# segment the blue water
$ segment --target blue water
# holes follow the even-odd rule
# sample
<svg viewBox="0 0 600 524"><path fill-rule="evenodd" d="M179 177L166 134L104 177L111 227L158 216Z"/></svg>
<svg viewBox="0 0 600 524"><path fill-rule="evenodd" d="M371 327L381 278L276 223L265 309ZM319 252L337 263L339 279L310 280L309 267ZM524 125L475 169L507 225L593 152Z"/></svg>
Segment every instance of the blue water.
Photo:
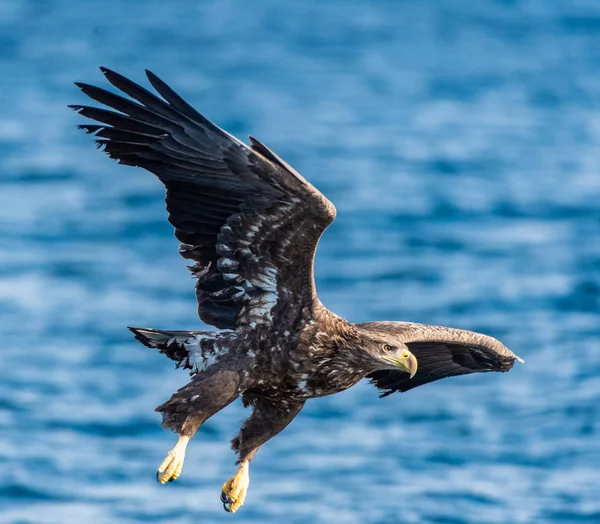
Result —
<svg viewBox="0 0 600 524"><path fill-rule="evenodd" d="M600 516L600 4L594 0L568 2L435 0L236 2L228 1L3 0L0 5L0 366L0 523L209 523L229 521L260 523L599 523ZM321 300L349 320L400 319L456 326L491 333L528 361L508 373L454 378L381 400L368 384L310 403L288 429L263 448L254 462L247 505L234 517L224 514L219 500L220 485L235 471L229 443L246 414L238 403L211 419L192 441L181 480L164 487L154 481L154 470L175 441L152 410L188 379L166 359L134 342L126 325L176 329L199 329L192 284L165 216L162 187L151 175L110 162L74 126L82 120L65 106L85 100L71 82L103 83L98 65L105 65L143 82L143 67L161 75L205 114L242 139L250 132L284 157L335 202L339 216L320 244L316 272Z"/></svg>

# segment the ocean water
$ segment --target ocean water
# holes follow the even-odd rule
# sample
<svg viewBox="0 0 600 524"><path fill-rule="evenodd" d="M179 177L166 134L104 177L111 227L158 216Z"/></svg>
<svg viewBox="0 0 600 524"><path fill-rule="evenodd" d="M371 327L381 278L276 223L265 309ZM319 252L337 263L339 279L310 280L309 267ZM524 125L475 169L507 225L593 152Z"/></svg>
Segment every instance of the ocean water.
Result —
<svg viewBox="0 0 600 524"><path fill-rule="evenodd" d="M199 523L406 523L483 524L600 523L600 3L590 0L568 2L433 0L238 2L229 1L1 0L0 5L0 435L0 523ZM158 73L204 114L243 140L249 133L265 142L321 189L337 206L338 218L324 236L317 255L317 284L323 304L351 320L410 320L482 331L497 337L527 361L508 373L453 378L381 400L368 383L331 397L310 401L292 425L262 449L253 463L247 504L234 516L223 513L219 487L235 470L229 443L247 412L237 403L210 420L191 443L181 479L164 487L154 480L155 469L175 440L152 410L188 379L168 360L135 342L125 326L197 330L193 284L166 219L161 185L148 173L111 162L74 126L83 120L65 107L85 100L72 81L104 84L100 64L143 82L144 67Z"/></svg>

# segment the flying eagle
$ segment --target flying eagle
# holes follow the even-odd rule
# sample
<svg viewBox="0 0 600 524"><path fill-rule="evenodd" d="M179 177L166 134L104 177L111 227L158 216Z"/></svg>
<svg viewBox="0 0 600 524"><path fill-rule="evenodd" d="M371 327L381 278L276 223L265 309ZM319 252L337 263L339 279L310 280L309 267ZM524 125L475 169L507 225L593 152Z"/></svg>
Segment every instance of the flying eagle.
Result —
<svg viewBox="0 0 600 524"><path fill-rule="evenodd" d="M130 328L138 341L161 352L191 373L191 381L157 409L162 415L162 425L180 436L157 470L157 481L164 483L180 477L188 441L206 420L241 396L245 406L252 406L252 412L231 444L239 456L237 473L223 485L221 499L227 511L236 512L244 502L249 482L249 465L260 446L283 430L301 410L306 400L341 392L367 377L384 395L400 392L447 377L478 372L508 371L519 358L495 338L463 330L405 322L350 323L325 308L317 296L312 265L318 241L337 214L333 204L275 153L251 136L249 147L202 116L153 73L145 72L158 96L111 70L100 68L110 83L130 98L85 83L75 83L89 97L111 109L79 105L69 106L98 123L79 126L95 137L97 145L121 164L141 167L156 175L166 188L166 205L183 257L193 262L199 318L220 331L170 331Z"/></svg>

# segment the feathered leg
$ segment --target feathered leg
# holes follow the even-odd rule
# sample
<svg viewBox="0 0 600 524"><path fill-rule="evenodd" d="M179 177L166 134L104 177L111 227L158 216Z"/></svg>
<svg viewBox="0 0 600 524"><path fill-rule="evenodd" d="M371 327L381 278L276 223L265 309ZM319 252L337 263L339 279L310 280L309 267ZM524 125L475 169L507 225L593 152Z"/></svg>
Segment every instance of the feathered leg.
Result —
<svg viewBox="0 0 600 524"><path fill-rule="evenodd" d="M222 488L221 499L224 505L224 509L229 512L235 512L244 504L249 483L249 465L257 451L263 444L283 430L295 417L303 407L304 402L277 404L267 399L259 398L254 402L254 408L252 414L244 423L239 434L232 442L232 447L239 455L239 468L235 475L224 484Z"/></svg>
<svg viewBox="0 0 600 524"><path fill-rule="evenodd" d="M163 414L162 426L176 432L180 437L175 447L171 449L157 470L157 480L163 484L167 482L176 480L181 474L187 445L190 439L201 425L212 416L236 399L239 394L239 387L240 378L238 372L223 371L207 372L196 375L191 382L179 390L165 403L155 409Z"/></svg>
<svg viewBox="0 0 600 524"><path fill-rule="evenodd" d="M177 361L177 366L189 369L196 374L190 383L182 388L165 403L155 409L163 414L162 426L180 434L178 442L169 452L159 467L157 473L157 480L162 483L175 480L181 475L187 444L199 427L209 418L237 398L239 394L240 372L228 370L227 356L232 339L236 334L210 331L166 331L142 328L129 328L134 334L136 339L148 347L155 348L172 360ZM232 367L239 370L239 362Z"/></svg>

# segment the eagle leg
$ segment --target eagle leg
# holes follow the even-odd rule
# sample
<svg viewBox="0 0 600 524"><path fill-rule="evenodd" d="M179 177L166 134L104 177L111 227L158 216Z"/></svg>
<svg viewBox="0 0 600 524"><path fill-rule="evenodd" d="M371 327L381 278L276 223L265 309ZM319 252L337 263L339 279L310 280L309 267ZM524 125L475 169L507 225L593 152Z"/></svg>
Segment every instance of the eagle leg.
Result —
<svg viewBox="0 0 600 524"><path fill-rule="evenodd" d="M179 436L178 442L168 453L158 468L156 476L158 481L162 484L175 480L181 475L187 445L190 439L204 422L236 399L239 394L240 375L238 371L231 371L219 368L196 374L188 384L181 388L166 402L155 409L163 414L163 427L176 432Z"/></svg>
<svg viewBox="0 0 600 524"><path fill-rule="evenodd" d="M239 455L239 464L238 471L222 486L221 499L225 510L232 513L236 512L244 503L249 483L249 466L256 453L261 446L284 429L302 409L304 402L288 402L282 403L261 397L244 398L254 405L253 412L243 425L238 436L232 440L232 447Z"/></svg>
<svg viewBox="0 0 600 524"><path fill-rule="evenodd" d="M235 475L228 480L222 487L221 498L225 511L233 513L237 511L244 503L249 483L249 460L244 460L239 465L238 470Z"/></svg>
<svg viewBox="0 0 600 524"><path fill-rule="evenodd" d="M157 473L157 480L162 484L176 480L181 474L186 452L187 445L190 439L189 436L182 435L176 444L168 453L163 461L158 468Z"/></svg>

